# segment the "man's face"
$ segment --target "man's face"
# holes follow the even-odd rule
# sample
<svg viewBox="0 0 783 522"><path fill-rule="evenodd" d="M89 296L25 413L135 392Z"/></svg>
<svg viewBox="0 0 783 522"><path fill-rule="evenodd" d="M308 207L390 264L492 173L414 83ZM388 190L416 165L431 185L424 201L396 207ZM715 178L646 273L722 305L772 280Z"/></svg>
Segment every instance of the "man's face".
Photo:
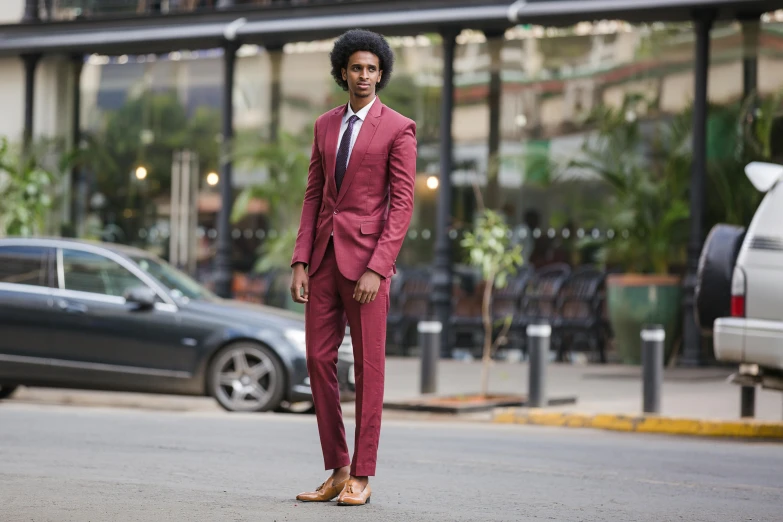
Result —
<svg viewBox="0 0 783 522"><path fill-rule="evenodd" d="M342 70L343 79L348 83L349 91L352 95L359 97L371 97L375 95L376 87L382 76L378 56L368 51L357 51L349 57L347 69Z"/></svg>

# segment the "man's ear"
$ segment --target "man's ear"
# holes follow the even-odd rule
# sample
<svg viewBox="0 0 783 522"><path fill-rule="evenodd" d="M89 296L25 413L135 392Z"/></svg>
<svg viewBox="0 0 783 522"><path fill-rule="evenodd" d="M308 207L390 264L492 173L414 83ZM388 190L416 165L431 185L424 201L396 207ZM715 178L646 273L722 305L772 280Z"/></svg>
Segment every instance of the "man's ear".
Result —
<svg viewBox="0 0 783 522"><path fill-rule="evenodd" d="M379 70L379 75L377 84L380 84L382 79L383 74L383 70Z"/></svg>
<svg viewBox="0 0 783 522"><path fill-rule="evenodd" d="M341 71L342 77L344 81L347 81L347 72L345 68L342 68Z"/></svg>

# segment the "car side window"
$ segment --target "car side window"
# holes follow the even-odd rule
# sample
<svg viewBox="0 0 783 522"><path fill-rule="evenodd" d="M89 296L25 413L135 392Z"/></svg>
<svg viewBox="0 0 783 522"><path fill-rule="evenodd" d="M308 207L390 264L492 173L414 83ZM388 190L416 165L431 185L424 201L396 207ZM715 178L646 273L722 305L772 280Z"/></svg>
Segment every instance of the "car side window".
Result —
<svg viewBox="0 0 783 522"><path fill-rule="evenodd" d="M64 289L121 297L131 288L139 286L147 286L140 279L115 261L98 254L78 250L64 249L62 257L64 281Z"/></svg>
<svg viewBox="0 0 783 522"><path fill-rule="evenodd" d="M0 282L36 286L48 286L47 279L48 256L50 249L45 247L27 246L2 246L0 250Z"/></svg>

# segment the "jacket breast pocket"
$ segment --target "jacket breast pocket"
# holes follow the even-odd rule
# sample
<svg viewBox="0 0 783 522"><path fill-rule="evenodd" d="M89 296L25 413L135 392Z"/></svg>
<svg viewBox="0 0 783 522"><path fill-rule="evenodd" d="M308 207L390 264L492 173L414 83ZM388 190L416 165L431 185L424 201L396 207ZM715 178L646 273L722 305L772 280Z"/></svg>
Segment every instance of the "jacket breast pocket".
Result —
<svg viewBox="0 0 783 522"><path fill-rule="evenodd" d="M380 235L384 229L386 221L384 219L379 221L369 221L361 223L360 230L362 235Z"/></svg>
<svg viewBox="0 0 783 522"><path fill-rule="evenodd" d="M388 155L385 153L373 153L367 152L364 156L362 160L362 166L368 166L385 165L388 160Z"/></svg>

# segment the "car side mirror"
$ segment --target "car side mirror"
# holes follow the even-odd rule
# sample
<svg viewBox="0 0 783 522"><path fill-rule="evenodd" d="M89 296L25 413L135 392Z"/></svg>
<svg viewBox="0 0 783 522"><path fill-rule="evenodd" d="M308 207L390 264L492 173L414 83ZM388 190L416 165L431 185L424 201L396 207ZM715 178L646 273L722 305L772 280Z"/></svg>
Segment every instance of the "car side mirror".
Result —
<svg viewBox="0 0 783 522"><path fill-rule="evenodd" d="M134 305L136 310L146 310L151 309L154 307L157 297L156 293L151 288L144 286L139 286L131 288L125 292L124 296L126 303Z"/></svg>

